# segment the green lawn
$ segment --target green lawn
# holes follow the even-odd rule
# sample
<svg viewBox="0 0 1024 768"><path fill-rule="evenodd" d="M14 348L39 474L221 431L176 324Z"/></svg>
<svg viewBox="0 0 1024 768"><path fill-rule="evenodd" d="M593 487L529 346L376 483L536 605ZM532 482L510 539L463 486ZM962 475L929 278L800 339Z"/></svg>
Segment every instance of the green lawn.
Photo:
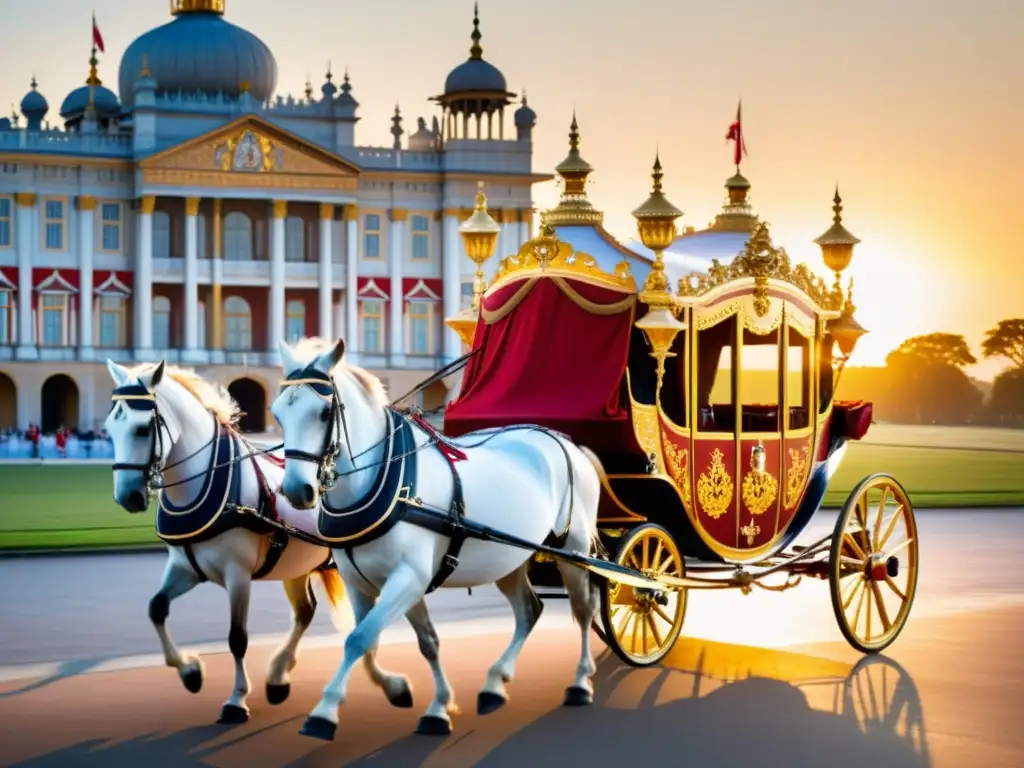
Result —
<svg viewBox="0 0 1024 768"><path fill-rule="evenodd" d="M852 442L824 501L829 506L839 506L859 479L874 472L889 472L905 485L916 507L1024 506L1024 431L883 425L874 425L865 442ZM133 545L155 543L152 511L135 515L123 511L112 502L112 475L107 466L51 466L0 466L0 550ZM937 445L943 450L912 446Z"/></svg>

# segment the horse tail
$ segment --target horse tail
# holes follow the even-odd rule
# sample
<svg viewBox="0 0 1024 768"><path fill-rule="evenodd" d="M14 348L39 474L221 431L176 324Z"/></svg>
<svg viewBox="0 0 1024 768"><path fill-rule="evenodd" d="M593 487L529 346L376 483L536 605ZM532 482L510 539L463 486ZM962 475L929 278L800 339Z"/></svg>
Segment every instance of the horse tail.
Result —
<svg viewBox="0 0 1024 768"><path fill-rule="evenodd" d="M344 583L336 567L332 565L328 568L315 571L311 575L319 576L328 602L332 624L340 631L346 631L341 612L341 608L345 595L345 588Z"/></svg>

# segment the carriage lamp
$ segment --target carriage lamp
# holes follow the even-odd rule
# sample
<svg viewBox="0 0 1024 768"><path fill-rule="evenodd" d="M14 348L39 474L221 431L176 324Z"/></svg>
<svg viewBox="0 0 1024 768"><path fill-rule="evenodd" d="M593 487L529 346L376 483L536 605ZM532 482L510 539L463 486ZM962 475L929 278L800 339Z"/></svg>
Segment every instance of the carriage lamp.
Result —
<svg viewBox="0 0 1024 768"><path fill-rule="evenodd" d="M860 338L868 332L856 319L854 315L856 308L852 300L853 281L851 277L848 295L840 317L828 323L828 331L839 348L840 354L833 362L837 369L837 376L841 373L852 354Z"/></svg>
<svg viewBox="0 0 1024 768"><path fill-rule="evenodd" d="M493 254L501 227L487 212L486 197L483 190L485 182L479 181L476 195L475 208L472 215L460 226L459 230L467 256L477 265L473 289L472 304L454 316L445 320L445 324L457 333L464 344L468 346L472 345L479 313L480 299L486 288L483 270L483 265Z"/></svg>
<svg viewBox="0 0 1024 768"><path fill-rule="evenodd" d="M849 265L852 259L854 246L861 242L858 238L851 234L842 224L842 204L837 185L833 201L833 225L822 235L813 241L821 247L824 262L827 267L835 272L835 281L833 293L837 298L837 305L842 304L841 274Z"/></svg>
<svg viewBox="0 0 1024 768"><path fill-rule="evenodd" d="M663 376L665 359L672 355L669 351L676 335L687 326L677 319L673 311L673 300L665 272L662 252L674 242L676 234L675 221L684 214L669 202L662 192L662 180L663 176L660 158L656 156L652 172L653 189L648 199L632 213L637 220L639 233L642 243L655 253L655 258L638 299L649 307L649 311L634 325L643 331L651 347L651 355L658 362L658 379L660 384Z"/></svg>

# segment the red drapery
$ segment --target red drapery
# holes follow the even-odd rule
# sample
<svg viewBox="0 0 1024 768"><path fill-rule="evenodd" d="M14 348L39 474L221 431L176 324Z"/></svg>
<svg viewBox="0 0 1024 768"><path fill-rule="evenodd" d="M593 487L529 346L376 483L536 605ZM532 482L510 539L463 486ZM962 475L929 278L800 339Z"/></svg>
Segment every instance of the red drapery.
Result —
<svg viewBox="0 0 1024 768"><path fill-rule="evenodd" d="M474 348L481 350L468 363L458 399L447 406L445 433L458 436L477 429L520 423L539 424L566 432L578 440L580 430L596 423L628 420L629 416L619 405L622 377L626 365L635 301L630 294L576 281L542 278L508 285L482 300L482 320L477 327Z"/></svg>

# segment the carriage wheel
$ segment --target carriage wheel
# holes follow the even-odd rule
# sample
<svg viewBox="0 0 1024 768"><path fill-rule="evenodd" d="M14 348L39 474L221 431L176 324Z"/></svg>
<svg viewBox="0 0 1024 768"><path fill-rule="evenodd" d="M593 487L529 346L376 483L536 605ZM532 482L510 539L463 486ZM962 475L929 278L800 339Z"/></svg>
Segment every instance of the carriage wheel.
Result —
<svg viewBox="0 0 1024 768"><path fill-rule="evenodd" d="M851 493L837 521L831 544L830 563L830 588L833 607L841 631L851 645L862 652L875 653L885 648L895 640L906 622L915 595L918 575L918 535L913 508L905 490L891 475L875 474L863 479Z"/></svg>
<svg viewBox="0 0 1024 768"><path fill-rule="evenodd" d="M683 626L687 600L686 590L650 591L607 580L601 592L601 607L604 638L613 651L625 662L633 666L644 667L656 664L671 650ZM656 524L646 523L638 526L619 539L615 552L615 562L654 577L661 575L685 577L685 561L669 532Z"/></svg>

